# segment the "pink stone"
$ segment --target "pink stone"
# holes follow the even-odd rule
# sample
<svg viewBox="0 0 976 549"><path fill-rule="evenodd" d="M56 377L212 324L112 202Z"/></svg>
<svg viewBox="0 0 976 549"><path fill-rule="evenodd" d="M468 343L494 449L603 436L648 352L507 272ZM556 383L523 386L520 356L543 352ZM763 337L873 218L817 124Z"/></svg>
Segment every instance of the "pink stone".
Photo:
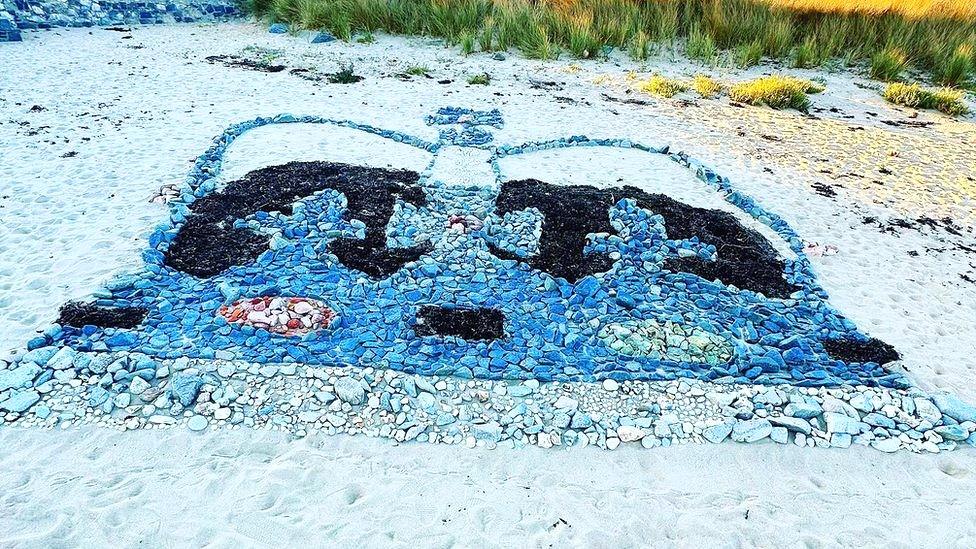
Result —
<svg viewBox="0 0 976 549"><path fill-rule="evenodd" d="M264 328L274 333L286 336L301 336L311 332L326 329L338 315L325 304L315 299L299 297L266 297L246 298L221 307L218 314L230 324L252 326L258 328Z"/></svg>

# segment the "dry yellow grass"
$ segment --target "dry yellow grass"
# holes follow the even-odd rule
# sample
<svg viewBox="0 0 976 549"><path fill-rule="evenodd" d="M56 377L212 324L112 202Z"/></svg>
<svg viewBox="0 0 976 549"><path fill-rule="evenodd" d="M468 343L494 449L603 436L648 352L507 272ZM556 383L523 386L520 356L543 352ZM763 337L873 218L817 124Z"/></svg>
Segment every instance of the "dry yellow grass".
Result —
<svg viewBox="0 0 976 549"><path fill-rule="evenodd" d="M798 11L806 11L836 13L856 13L879 14L888 12L900 14L910 18L920 18L943 17L964 19L976 17L976 3L971 0L767 0L770 4L787 8Z"/></svg>

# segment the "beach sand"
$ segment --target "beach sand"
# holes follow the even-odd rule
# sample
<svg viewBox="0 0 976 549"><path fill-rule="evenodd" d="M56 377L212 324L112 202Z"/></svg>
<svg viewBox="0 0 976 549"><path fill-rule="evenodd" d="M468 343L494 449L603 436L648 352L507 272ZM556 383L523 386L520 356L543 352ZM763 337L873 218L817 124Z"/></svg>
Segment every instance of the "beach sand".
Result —
<svg viewBox="0 0 976 549"><path fill-rule="evenodd" d="M822 450L773 445L685 445L649 451L639 449L546 451L536 448L491 451L419 444L396 445L364 437L310 436L296 441L273 432L240 429L194 434L184 430L120 432L85 428L66 431L0 430L0 499L0 544L5 546L390 547L641 547L971 547L976 542L975 463L972 450L925 456L903 453L888 455L866 448Z"/></svg>
<svg viewBox="0 0 976 549"><path fill-rule="evenodd" d="M640 97L647 105L626 104L626 71L642 68L620 58L603 62L496 60L487 55L461 56L430 41L379 36L376 44L309 45L308 38L273 35L253 24L138 27L129 35L97 28L28 33L24 43L0 46L0 314L0 349L22 350L29 337L52 322L62 302L87 297L114 274L138 267L149 231L168 216L165 207L148 201L161 187L180 183L194 158L230 123L288 112L346 118L436 139L422 117L446 105L502 109L506 123L495 139L510 143L584 133L592 137L626 137L689 152L785 218L808 242L836 246L840 253L812 258L832 303L871 335L896 344L904 359L899 367L922 389L947 389L976 402L976 252L972 252L976 219L976 135L972 117L956 120L934 113L915 114L888 106L866 80L843 73L795 72L825 78L828 91L813 97L813 116L734 106L725 100L668 100ZM81 426L61 431L0 429L0 546L493 546L911 546L970 547L976 544L973 449L939 455L885 454L864 448L828 450L762 445L683 445L652 450L475 450L312 434L302 440L261 430L227 429L196 434L180 429L125 432ZM328 72L349 61L366 80L349 87L310 81L290 72L266 73L209 63L207 55L240 55L246 46L278 49L276 63ZM690 76L705 69L661 57L643 69ZM548 175L571 171L555 153L526 168ZM395 77L416 64L429 66L434 79ZM772 71L761 66L747 71L715 71L720 78L737 79ZM488 71L494 77L491 86L467 86L466 76ZM261 150L242 150L240 156L262 166ZM906 121L932 122L927 128L904 127ZM892 220L912 220L914 229L891 225ZM919 225L922 216L952 224ZM280 143L291 151L302 143Z"/></svg>

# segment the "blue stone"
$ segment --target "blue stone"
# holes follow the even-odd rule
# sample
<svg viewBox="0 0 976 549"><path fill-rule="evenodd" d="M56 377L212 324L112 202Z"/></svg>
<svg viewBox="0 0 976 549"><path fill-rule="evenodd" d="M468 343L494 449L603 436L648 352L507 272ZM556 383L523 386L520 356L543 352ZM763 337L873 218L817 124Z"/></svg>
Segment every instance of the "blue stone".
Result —
<svg viewBox="0 0 976 549"><path fill-rule="evenodd" d="M10 397L0 403L0 410L8 410L6 411L21 413L27 410L41 399L38 392L33 390L25 390L13 393Z"/></svg>
<svg viewBox="0 0 976 549"><path fill-rule="evenodd" d="M191 406L195 401L202 385L204 384L204 380L201 376L195 375L178 375L173 377L170 383L170 394L178 400L185 407Z"/></svg>
<svg viewBox="0 0 976 549"><path fill-rule="evenodd" d="M335 37L330 34L326 32L320 32L312 39L311 43L316 44L324 43L328 43L334 41Z"/></svg>
<svg viewBox="0 0 976 549"><path fill-rule="evenodd" d="M135 333L128 332L117 332L105 340L106 344L111 347L128 347L134 345L138 339Z"/></svg>

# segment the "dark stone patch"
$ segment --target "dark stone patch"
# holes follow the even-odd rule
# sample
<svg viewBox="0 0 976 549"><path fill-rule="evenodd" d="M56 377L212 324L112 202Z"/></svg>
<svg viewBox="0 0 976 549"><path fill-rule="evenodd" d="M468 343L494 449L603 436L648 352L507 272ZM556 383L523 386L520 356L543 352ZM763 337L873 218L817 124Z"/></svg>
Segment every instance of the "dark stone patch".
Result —
<svg viewBox="0 0 976 549"><path fill-rule="evenodd" d="M88 303L70 302L61 307L57 324L79 328L89 325L104 328L116 328L129 329L134 328L143 322L148 313L148 309L137 307L103 307Z"/></svg>
<svg viewBox="0 0 976 549"><path fill-rule="evenodd" d="M275 65L259 62L233 55L216 55L206 57L206 60L211 63L221 63L226 66L243 68L263 72L275 73L280 72L287 68L283 65Z"/></svg>
<svg viewBox="0 0 976 549"><path fill-rule="evenodd" d="M827 340L822 343L828 355L833 359L842 361L846 363L866 363L870 362L882 365L899 359L900 355L891 345L875 338L866 339L844 338L843 339Z"/></svg>
<svg viewBox="0 0 976 549"><path fill-rule="evenodd" d="M497 309L483 308L461 308L434 306L422 306L418 312L413 329L418 336L455 336L465 340L487 340L500 339L504 337L504 314Z"/></svg>
<svg viewBox="0 0 976 549"><path fill-rule="evenodd" d="M206 196L191 204L191 214L166 252L164 262L168 266L198 277L212 277L232 266L250 263L268 248L268 237L246 229L233 227L234 221L260 211L291 214L294 202L321 190L332 189L344 195L348 205L343 217L347 221L357 219L366 225L364 239L342 238L331 241L329 248L345 266L361 271L374 278L389 275L428 252L430 246L390 249L386 247L386 228L398 199L419 206L426 205L426 197L418 183L419 175L414 171L373 168L326 162L292 162L287 164L259 169L249 173L240 180L232 182L220 191Z"/></svg>
<svg viewBox="0 0 976 549"><path fill-rule="evenodd" d="M496 203L496 213L500 215L533 207L538 209L544 216L538 253L528 258L527 263L532 267L573 282L585 276L608 271L614 262L605 254L583 254L587 233L616 233L609 221L609 209L621 199L631 198L641 207L664 217L668 237L672 239L689 239L696 236L703 242L714 245L717 250L717 261L711 262L690 258L672 259L665 262L664 269L686 272L711 280L717 279L740 288L760 292L769 297L786 298L798 288L788 283L783 276L785 265L776 252L760 233L743 226L728 212L692 207L660 194L651 194L631 186L603 189L587 185L567 186L554 185L531 179L504 183Z"/></svg>
<svg viewBox="0 0 976 549"><path fill-rule="evenodd" d="M191 215L182 227L164 256L164 264L177 270L202 278L207 278L217 275L232 266L247 263L255 259L268 248L269 238L249 230L232 226L233 220L223 221L214 221L204 217Z"/></svg>

